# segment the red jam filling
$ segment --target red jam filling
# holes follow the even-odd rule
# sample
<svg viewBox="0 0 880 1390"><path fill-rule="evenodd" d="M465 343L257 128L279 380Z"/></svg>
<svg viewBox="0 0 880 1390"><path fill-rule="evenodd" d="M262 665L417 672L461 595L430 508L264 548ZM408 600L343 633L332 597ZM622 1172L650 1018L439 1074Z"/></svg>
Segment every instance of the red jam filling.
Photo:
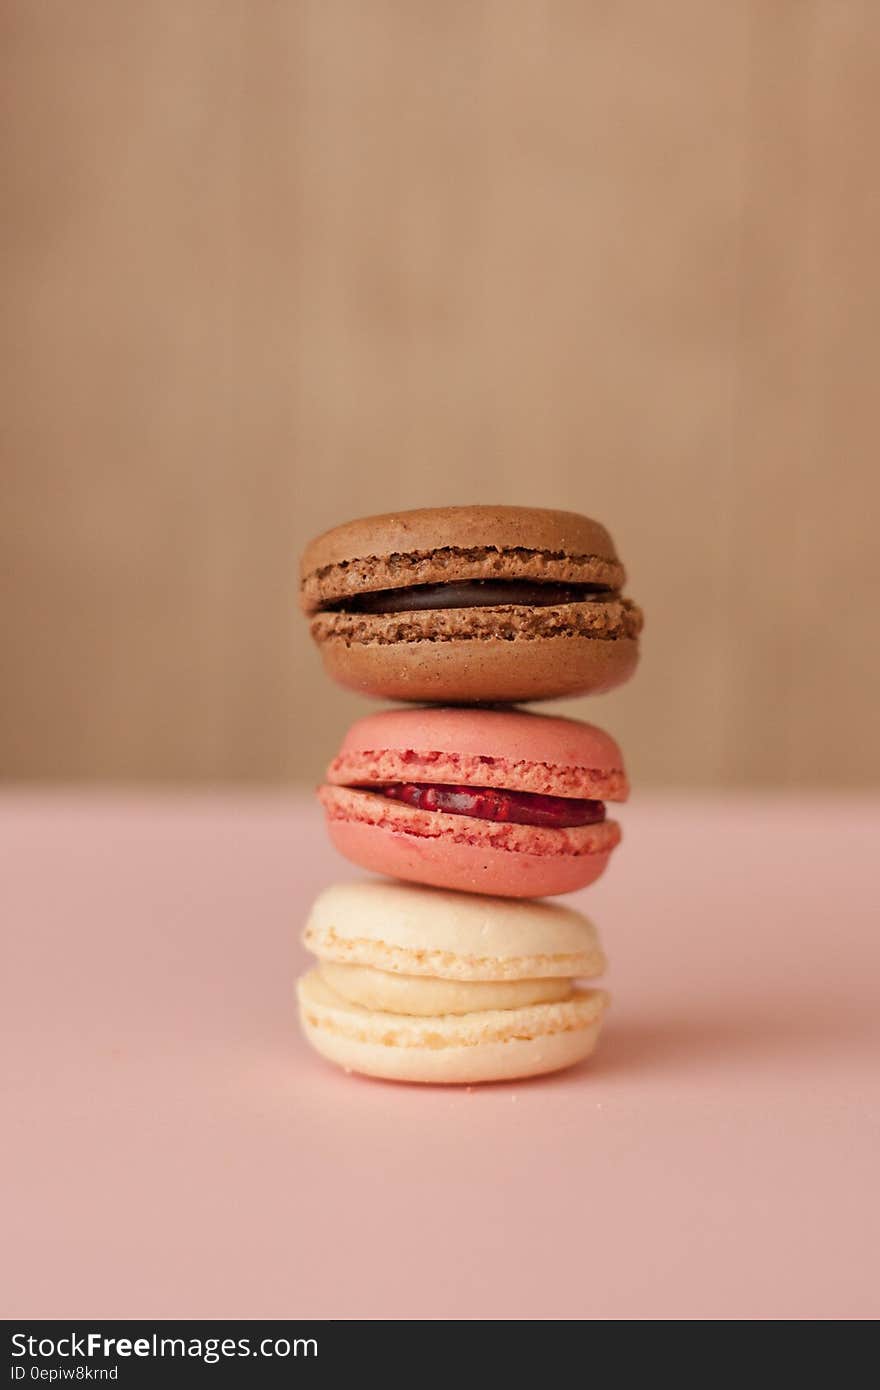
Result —
<svg viewBox="0 0 880 1390"><path fill-rule="evenodd" d="M472 787L417 783L393 783L367 789L418 809L472 817L485 820L548 828L572 828L602 822L605 818L605 805L602 801L569 798L483 787Z"/></svg>

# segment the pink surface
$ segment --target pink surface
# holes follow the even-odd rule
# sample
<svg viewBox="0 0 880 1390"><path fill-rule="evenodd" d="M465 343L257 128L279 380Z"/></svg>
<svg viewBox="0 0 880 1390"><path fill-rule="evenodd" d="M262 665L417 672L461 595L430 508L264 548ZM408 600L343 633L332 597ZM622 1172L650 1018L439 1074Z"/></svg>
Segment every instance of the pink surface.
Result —
<svg viewBox="0 0 880 1390"><path fill-rule="evenodd" d="M608 863L609 849L573 854L564 849L566 832L542 828L504 825L501 829L522 832L519 838L546 846L560 841L559 850L538 852L494 847L489 836L500 828L496 823L461 817L438 816L433 812L423 816L468 823L469 840L453 839L451 833L431 836L403 832L415 819L409 808L390 802L384 808L385 820L380 824L337 818L328 800L328 832L337 850L352 862L372 872L441 888L511 897L545 897L568 893L586 887L599 877ZM578 838L608 846L615 826L609 821L582 828Z"/></svg>
<svg viewBox="0 0 880 1390"><path fill-rule="evenodd" d="M625 845L602 880L575 900L598 921L612 962L613 1009L595 1061L555 1077L469 1091L398 1086L346 1077L310 1054L294 1029L293 975L306 963L296 939L310 896L351 872L327 845L318 806L276 799L82 800L9 796L0 808L4 1097L2 1314L8 1317L208 1316L866 1319L880 1315L878 926L876 866L880 811L877 803L638 801L625 813Z"/></svg>

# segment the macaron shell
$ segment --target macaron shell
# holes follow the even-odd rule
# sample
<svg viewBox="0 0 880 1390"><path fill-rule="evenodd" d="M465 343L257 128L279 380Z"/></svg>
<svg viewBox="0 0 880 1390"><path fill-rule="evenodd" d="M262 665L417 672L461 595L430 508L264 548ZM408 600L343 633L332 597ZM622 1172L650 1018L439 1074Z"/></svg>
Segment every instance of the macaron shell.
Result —
<svg viewBox="0 0 880 1390"><path fill-rule="evenodd" d="M621 751L614 739L598 727L584 722L521 711L430 707L421 709L388 710L362 718L352 725L327 773L327 781L341 786L401 780L497 787L540 794L623 801L629 792Z"/></svg>
<svg viewBox="0 0 880 1390"><path fill-rule="evenodd" d="M602 841L597 838L597 848L585 854L552 854L494 848L480 830L470 842L445 838L428 838L399 832L390 821L386 825L328 818L328 830L334 846L349 860L368 870L404 880L462 892L519 898L550 897L583 889L595 881L606 868L610 851L620 834L616 823L607 821L585 829L603 833L608 848L600 848ZM472 822L482 827L491 823Z"/></svg>
<svg viewBox="0 0 880 1390"><path fill-rule="evenodd" d="M429 558L434 565L451 566L456 576L461 571L459 552L483 552L484 567L478 573L497 574L507 551L520 557L539 556L543 561L539 577L556 561L598 559L618 568L620 581L623 576L613 541L604 526L580 514L552 509L478 505L419 509L356 519L327 531L310 542L302 556L301 572L304 583L318 581L335 566L348 568L357 563L394 563L390 578L394 584L423 581L410 576L409 558Z"/></svg>
<svg viewBox="0 0 880 1390"><path fill-rule="evenodd" d="M465 981L504 981L567 977L589 978L603 973L606 963L595 926L586 916L565 904L464 894L381 879L372 879L332 885L316 898L303 933L304 945L320 959L366 965L387 971Z"/></svg>
<svg viewBox="0 0 880 1390"><path fill-rule="evenodd" d="M578 991L570 1002L517 1009L488 1011L454 1017L409 1018L364 1010L342 1001L312 972L297 982L301 1021L307 1040L325 1058L344 1068L384 1079L441 1084L510 1080L550 1072L575 1064L593 1052L609 997L602 990Z"/></svg>
<svg viewBox="0 0 880 1390"><path fill-rule="evenodd" d="M563 634L529 639L482 638L380 643L359 643L331 637L320 642L319 649L327 675L344 687L371 698L445 704L512 703L607 692L628 680L637 666L639 653L637 639L624 637L609 639Z"/></svg>
<svg viewBox="0 0 880 1390"><path fill-rule="evenodd" d="M601 1029L601 1021L579 1029L530 1040L525 1039L479 1046L445 1049L441 1052L414 1046L389 1049L377 1044L356 1041L313 1026L303 1017L302 1025L305 1036L314 1049L328 1061L345 1070L384 1080L428 1084L474 1084L517 1080L566 1069L589 1057L595 1049Z"/></svg>

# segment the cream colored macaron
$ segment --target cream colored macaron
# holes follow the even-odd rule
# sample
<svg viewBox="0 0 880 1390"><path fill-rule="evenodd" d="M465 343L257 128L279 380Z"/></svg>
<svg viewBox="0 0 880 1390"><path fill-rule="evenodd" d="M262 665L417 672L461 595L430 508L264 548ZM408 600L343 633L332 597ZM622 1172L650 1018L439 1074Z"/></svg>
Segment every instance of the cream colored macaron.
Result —
<svg viewBox="0 0 880 1390"><path fill-rule="evenodd" d="M570 1066L593 1052L608 1001L605 991L575 986L575 979L600 975L606 963L594 927L583 915L557 904L469 895L380 880L335 886L319 896L307 923L303 938L319 964L298 983L300 1014L306 1036L318 1052L344 1068L388 1079L444 1083L491 1081L530 1076Z"/></svg>

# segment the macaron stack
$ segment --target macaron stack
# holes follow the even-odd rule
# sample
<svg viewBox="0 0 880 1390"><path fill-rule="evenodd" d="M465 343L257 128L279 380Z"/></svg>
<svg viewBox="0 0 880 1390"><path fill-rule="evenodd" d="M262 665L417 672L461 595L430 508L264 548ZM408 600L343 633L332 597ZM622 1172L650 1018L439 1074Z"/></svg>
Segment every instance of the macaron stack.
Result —
<svg viewBox="0 0 880 1390"><path fill-rule="evenodd" d="M468 1083L530 1076L572 1065L593 1051L609 999L604 991L578 983L600 975L606 963L593 925L580 913L542 899L584 888L600 876L621 836L605 805L629 794L620 751L612 738L590 724L511 709L514 704L607 690L627 680L637 664L641 613L621 592L625 574L606 529L589 519L566 512L508 507L454 507L365 518L328 532L308 546L302 561L302 602L329 675L366 696L416 703L367 716L349 729L319 791L332 841L345 857L384 878L330 888L318 898L304 936L318 963L297 985L305 1035L320 1053L346 1069L395 1080Z"/></svg>

